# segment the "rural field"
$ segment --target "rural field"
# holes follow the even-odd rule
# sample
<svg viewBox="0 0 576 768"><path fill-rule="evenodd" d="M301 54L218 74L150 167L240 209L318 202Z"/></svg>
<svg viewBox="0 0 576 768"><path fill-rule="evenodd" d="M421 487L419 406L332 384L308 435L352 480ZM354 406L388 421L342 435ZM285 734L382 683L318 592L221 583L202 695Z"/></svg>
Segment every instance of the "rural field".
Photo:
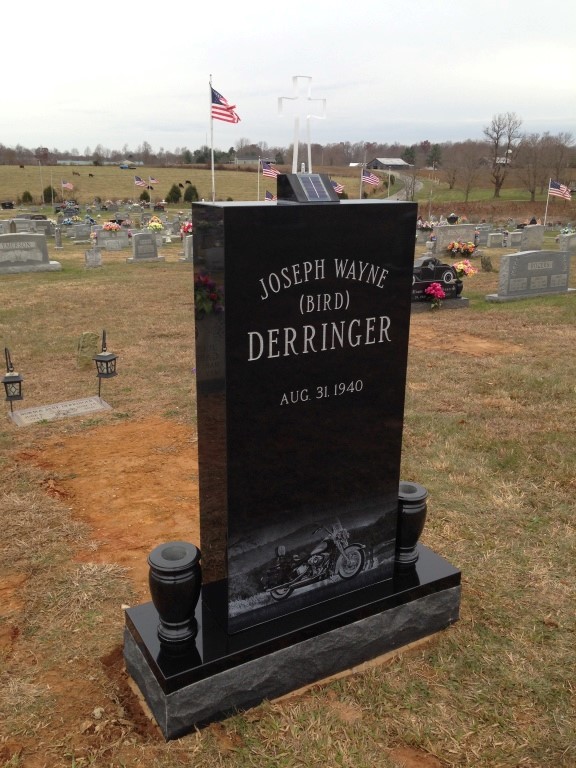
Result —
<svg viewBox="0 0 576 768"><path fill-rule="evenodd" d="M159 543L183 538L199 545L192 266L180 260L180 241L162 246L165 262L127 265L125 252L104 252L102 269L84 268L84 248L65 238L62 251L48 250L63 266L60 272L0 276L0 336L23 380L24 399L15 410L95 395L99 388L94 368L77 364L77 341L83 332L107 333L108 350L118 354L118 376L102 383L102 397L113 407L110 411L18 427L6 415L0 419L0 767L7 768L228 767L295 768L573 768L576 763L576 690L574 676L576 619L575 426L576 400L576 296L567 294L492 305L484 297L497 291L502 248L488 251L495 270L464 278L470 308L412 314L401 477L423 484L429 491L428 517L422 541L463 571L461 618L455 625L418 645L346 675L254 708L167 744L144 710L122 666L123 608L148 601L146 555ZM74 195L84 203L95 197L134 197L133 175L155 176L164 195L173 183L193 181L201 196L211 196L207 171L89 169L81 169ZM0 199L41 191L38 169L0 168ZM223 171L217 173L217 196L255 199L257 174ZM570 286L576 289L576 256L572 256ZM551 229L543 247L558 248Z"/></svg>
<svg viewBox="0 0 576 768"><path fill-rule="evenodd" d="M13 201L16 205L26 191L31 194L35 206L40 206L43 190L53 187L56 200L74 198L83 206L92 204L95 198L106 200L138 200L142 189L134 184L135 174L146 181L152 178L158 181L149 192L152 202L163 200L174 184L184 193L188 180L196 187L200 199L212 200L212 175L210 170L203 167L169 168L145 167L123 170L116 166L27 166L23 167L0 165L0 201ZM495 200L488 175L480 177L477 188L472 189L466 203L464 192L456 186L451 191L439 172L434 179L429 171L421 171L415 196L422 218L445 216L453 211L474 221L484 220L504 225L510 217L519 222L527 221L534 215L543 220L546 209L546 190L537 194L535 203L531 203L529 194L513 176L501 191L501 197ZM276 193L275 180L258 174L255 167L218 166L215 171L215 186L216 200L263 200L266 190ZM316 167L315 171L325 173L343 185L349 198L356 199L360 196L359 169L347 167ZM576 220L576 202L551 197L548 209L548 222L562 226L572 223ZM369 197L386 198L389 193L384 183L381 187L364 186L363 190ZM403 190L402 179L395 180L389 192L393 195ZM189 205L182 200L169 209L176 211L189 210ZM44 205L41 211L47 215L53 214L52 205ZM62 190L62 182L73 183L73 191ZM385 183L389 175L385 172L376 172ZM290 172L292 166L279 166L279 171ZM9 215L9 211L0 211L4 219Z"/></svg>

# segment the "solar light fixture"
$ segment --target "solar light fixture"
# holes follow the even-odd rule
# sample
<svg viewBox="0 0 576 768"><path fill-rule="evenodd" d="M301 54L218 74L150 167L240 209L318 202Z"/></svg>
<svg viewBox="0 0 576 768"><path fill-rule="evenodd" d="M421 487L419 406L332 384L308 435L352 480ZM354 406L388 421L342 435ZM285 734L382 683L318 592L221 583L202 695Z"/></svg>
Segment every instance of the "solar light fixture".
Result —
<svg viewBox="0 0 576 768"><path fill-rule="evenodd" d="M13 410L13 401L23 399L22 390L22 385L23 377L18 374L14 369L8 348L5 348L6 374L2 380L6 394L6 401L10 402L11 413Z"/></svg>
<svg viewBox="0 0 576 768"><path fill-rule="evenodd" d="M100 397L102 379L112 378L117 375L116 366L117 355L107 352L106 341L106 331L103 329L102 338L102 343L101 352L94 357L93 359L96 365L98 379L99 383L98 388L98 397Z"/></svg>

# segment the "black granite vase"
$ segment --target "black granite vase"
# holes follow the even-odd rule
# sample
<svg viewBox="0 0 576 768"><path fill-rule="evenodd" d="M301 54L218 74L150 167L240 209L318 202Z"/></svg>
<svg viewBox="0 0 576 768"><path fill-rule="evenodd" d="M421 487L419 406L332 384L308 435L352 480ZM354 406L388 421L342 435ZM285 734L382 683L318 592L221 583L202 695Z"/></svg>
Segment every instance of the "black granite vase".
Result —
<svg viewBox="0 0 576 768"><path fill-rule="evenodd" d="M195 638L198 630L197 623L194 615L200 594L201 582L200 550L191 543L176 541L160 545L153 550L148 557L149 571L149 585L153 603L159 615L158 635L163 649L175 652L186 649Z"/></svg>
<svg viewBox="0 0 576 768"><path fill-rule="evenodd" d="M459 279L456 279L455 283L456 291L456 297L460 297L462 293L463 289L463 281Z"/></svg>
<svg viewBox="0 0 576 768"><path fill-rule="evenodd" d="M423 486L417 483L401 481L399 485L398 510L398 519L395 558L396 567L400 570L413 567L418 559L418 551L417 546L419 538L424 528L427 512L427 502L428 492Z"/></svg>

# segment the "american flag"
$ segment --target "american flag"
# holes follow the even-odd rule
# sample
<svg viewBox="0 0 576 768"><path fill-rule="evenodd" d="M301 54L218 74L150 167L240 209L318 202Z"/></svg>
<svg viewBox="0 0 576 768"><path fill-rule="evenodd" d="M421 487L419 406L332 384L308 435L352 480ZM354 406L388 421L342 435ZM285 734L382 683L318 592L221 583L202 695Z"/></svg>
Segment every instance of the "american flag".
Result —
<svg viewBox="0 0 576 768"><path fill-rule="evenodd" d="M341 194L344 190L344 186L336 181L332 179L331 178L331 183L334 189L337 194Z"/></svg>
<svg viewBox="0 0 576 768"><path fill-rule="evenodd" d="M136 186L143 187L147 187L147 182L142 179L142 178L138 176L134 176L134 182Z"/></svg>
<svg viewBox="0 0 576 768"><path fill-rule="evenodd" d="M213 119L219 120L232 123L237 123L241 121L235 110L235 105L230 105L226 99L211 86L211 115Z"/></svg>
<svg viewBox="0 0 576 768"><path fill-rule="evenodd" d="M550 180L549 189L549 195L558 196L571 201L571 193L569 188L565 185L553 180Z"/></svg>
<svg viewBox="0 0 576 768"><path fill-rule="evenodd" d="M149 177L149 184L155 184L159 183L157 179L153 177Z"/></svg>
<svg viewBox="0 0 576 768"><path fill-rule="evenodd" d="M275 201L277 200L277 196L273 194L266 190L265 195L265 201Z"/></svg>
<svg viewBox="0 0 576 768"><path fill-rule="evenodd" d="M364 182L374 186L378 186L381 182L378 176L363 168L362 175L362 182Z"/></svg>
<svg viewBox="0 0 576 768"><path fill-rule="evenodd" d="M62 189L70 190L70 191L74 189L74 187L72 183L66 181L62 181Z"/></svg>
<svg viewBox="0 0 576 768"><path fill-rule="evenodd" d="M269 163L264 161L261 161L262 168L262 172L264 176L275 178L281 173Z"/></svg>

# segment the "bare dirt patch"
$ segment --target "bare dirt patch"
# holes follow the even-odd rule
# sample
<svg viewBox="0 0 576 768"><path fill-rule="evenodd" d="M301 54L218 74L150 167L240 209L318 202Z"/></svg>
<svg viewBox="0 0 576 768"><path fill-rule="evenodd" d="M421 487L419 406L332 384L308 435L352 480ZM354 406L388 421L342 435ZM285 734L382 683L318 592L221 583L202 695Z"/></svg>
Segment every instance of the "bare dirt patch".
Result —
<svg viewBox="0 0 576 768"><path fill-rule="evenodd" d="M189 427L157 417L144 420L103 425L83 433L64 437L60 435L36 449L20 453L17 459L30 462L44 470L48 474L43 486L47 493L60 499L69 506L75 518L87 524L92 532L94 551L83 551L76 559L94 562L116 563L127 568L137 594L143 600L149 600L147 555L156 546L166 541L185 540L199 545L197 455L196 438Z"/></svg>
<svg viewBox="0 0 576 768"><path fill-rule="evenodd" d="M411 320L412 332L410 336L410 346L417 349L437 349L476 357L480 357L499 354L510 354L520 350L519 346L473 335L459 330L458 334L448 333L443 333L434 326L425 315L414 315Z"/></svg>

